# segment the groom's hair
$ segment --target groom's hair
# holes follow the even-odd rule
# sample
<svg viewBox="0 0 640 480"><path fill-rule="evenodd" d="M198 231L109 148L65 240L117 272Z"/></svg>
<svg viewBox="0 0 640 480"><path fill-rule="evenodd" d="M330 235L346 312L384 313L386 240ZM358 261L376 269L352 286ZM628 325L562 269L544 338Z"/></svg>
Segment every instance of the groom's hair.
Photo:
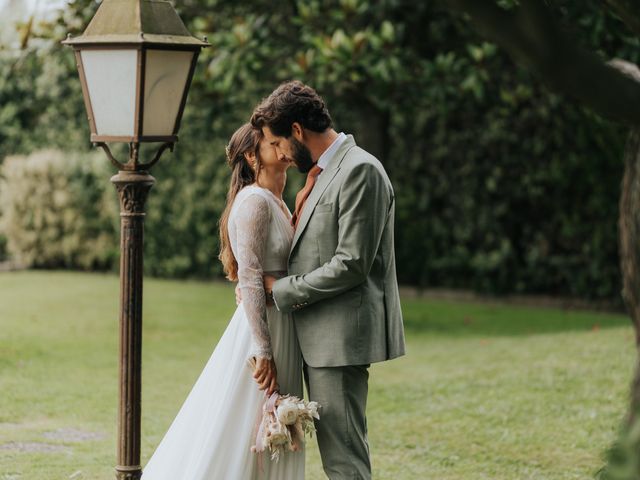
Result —
<svg viewBox="0 0 640 480"><path fill-rule="evenodd" d="M275 136L290 137L293 123L298 122L302 127L315 132L323 132L332 126L332 120L323 99L317 94L315 90L299 81L291 81L282 84L275 90L256 107L251 118L251 123L255 128L260 129L264 126L268 126Z"/></svg>

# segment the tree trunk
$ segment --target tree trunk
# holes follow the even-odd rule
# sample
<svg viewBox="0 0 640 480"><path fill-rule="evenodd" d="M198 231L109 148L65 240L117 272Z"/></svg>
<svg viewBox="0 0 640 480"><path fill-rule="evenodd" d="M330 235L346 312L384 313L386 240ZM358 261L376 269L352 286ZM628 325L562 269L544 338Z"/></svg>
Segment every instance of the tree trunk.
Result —
<svg viewBox="0 0 640 480"><path fill-rule="evenodd" d="M640 0L604 0L611 10L615 12L627 26L631 31L640 36Z"/></svg>
<svg viewBox="0 0 640 480"><path fill-rule="evenodd" d="M623 290L622 295L635 331L636 347L640 348L640 253L639 249L640 235L640 128L632 129L627 142L624 158L624 173L619 211L619 228L620 262L623 284ZM638 362L632 384L629 423L632 423L640 407L640 362Z"/></svg>
<svg viewBox="0 0 640 480"><path fill-rule="evenodd" d="M630 125L640 125L640 84L604 62L600 56L584 49L558 22L543 0L520 0L520 6L507 11L498 6L494 0L450 0L446 3L450 8L467 13L473 25L486 37L504 49L516 61L537 74L553 89L571 96L604 117ZM625 3L621 0L611 3Z"/></svg>
<svg viewBox="0 0 640 480"><path fill-rule="evenodd" d="M355 140L364 147L368 152L377 157L380 161L386 165L392 160L389 158L390 146L389 130L390 124L390 114L388 110L382 110L367 102L363 101L361 105L365 112L362 116L362 121L357 123L357 128L358 136Z"/></svg>

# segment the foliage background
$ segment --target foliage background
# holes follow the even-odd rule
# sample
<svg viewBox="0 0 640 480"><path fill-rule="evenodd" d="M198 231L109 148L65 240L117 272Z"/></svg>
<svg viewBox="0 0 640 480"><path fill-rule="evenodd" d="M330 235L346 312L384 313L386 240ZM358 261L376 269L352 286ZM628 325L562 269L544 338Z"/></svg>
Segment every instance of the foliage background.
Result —
<svg viewBox="0 0 640 480"><path fill-rule="evenodd" d="M326 99L338 130L353 133L360 144L380 157L393 180L398 200L396 249L400 282L426 287L468 288L489 293L546 293L619 301L616 217L625 130L594 115L568 99L551 93L535 78L512 63L502 51L481 39L463 22L432 1L385 0L271 1L183 0L174 4L193 33L207 37L213 46L202 52L175 153L163 159L152 172L158 181L149 197L144 256L148 275L178 277L209 277L218 275L216 223L223 206L228 177L223 148L231 133L248 118L254 105L280 82L295 77L314 86ZM15 154L29 155L45 147L67 152L89 152L88 131L73 55L58 43L68 33L79 34L99 5L92 0L72 0L56 19L20 26L22 46L6 46L0 53L0 160ZM557 14L571 19L579 38L587 47L638 63L640 42L594 0L554 2ZM4 256L33 259L33 266L52 266L43 256L27 254L28 244L11 241L9 228L0 233L0 245L13 245ZM286 196L290 202L302 178L292 170ZM91 268L115 268L115 258L106 252ZM57 266L89 268L71 256ZM87 182L88 190L108 181L108 173ZM74 175L73 167L59 168L51 175ZM1 204L4 211L22 203L20 198ZM11 175L8 161L0 171L5 178Z"/></svg>

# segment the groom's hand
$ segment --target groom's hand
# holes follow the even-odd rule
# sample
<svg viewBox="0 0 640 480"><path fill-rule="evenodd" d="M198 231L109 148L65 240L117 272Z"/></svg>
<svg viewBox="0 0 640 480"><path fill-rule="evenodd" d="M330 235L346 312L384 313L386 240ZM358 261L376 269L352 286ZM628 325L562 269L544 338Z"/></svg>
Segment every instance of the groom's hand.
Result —
<svg viewBox="0 0 640 480"><path fill-rule="evenodd" d="M254 378L258 384L260 390L266 390L267 395L270 395L278 389L277 380L277 373L275 363L273 359L269 359L262 357L256 357L256 364L253 375Z"/></svg>
<svg viewBox="0 0 640 480"><path fill-rule="evenodd" d="M267 301L267 305L270 306L274 305L272 292L273 286L277 278L270 275L264 275L263 278L264 285Z"/></svg>

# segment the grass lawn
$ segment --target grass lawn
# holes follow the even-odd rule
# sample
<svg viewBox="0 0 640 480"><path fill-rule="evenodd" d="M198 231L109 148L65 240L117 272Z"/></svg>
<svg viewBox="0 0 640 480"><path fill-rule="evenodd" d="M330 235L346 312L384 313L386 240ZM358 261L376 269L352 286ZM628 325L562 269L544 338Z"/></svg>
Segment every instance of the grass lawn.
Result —
<svg viewBox="0 0 640 480"><path fill-rule="evenodd" d="M408 346L406 358L372 366L368 414L374 477L385 480L422 479L452 480L587 479L601 466L602 453L613 439L625 408L634 359L632 328L622 315L408 299L403 302ZM0 480L114 479L117 396L117 323L118 279L112 275L30 271L0 274ZM160 440L211 353L235 307L232 288L222 283L147 280L145 284L144 315L142 454L144 464ZM307 479L324 479L315 442L310 442L307 457Z"/></svg>

